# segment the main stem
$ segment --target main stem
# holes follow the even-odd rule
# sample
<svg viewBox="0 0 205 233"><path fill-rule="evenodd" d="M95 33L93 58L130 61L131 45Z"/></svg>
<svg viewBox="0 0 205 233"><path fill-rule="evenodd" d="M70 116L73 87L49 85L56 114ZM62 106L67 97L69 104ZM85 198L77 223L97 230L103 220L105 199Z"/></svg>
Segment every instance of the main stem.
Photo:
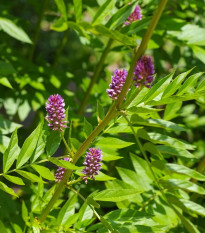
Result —
<svg viewBox="0 0 205 233"><path fill-rule="evenodd" d="M132 62L126 81L121 93L115 104L98 126L97 126L84 142L82 144L76 153L73 159L73 163L74 165L92 142L98 135L109 123L112 119L118 115L117 107L118 108L120 108L129 88L132 82L133 71L137 61L143 53L145 50L153 32L162 13L167 2L167 0L161 0L158 7L155 12L149 26L141 43ZM67 170L62 180L59 184L52 198L45 209L43 211L39 219L40 222L43 222L49 213L55 203L58 199L61 193L64 189L68 180L73 172L71 170Z"/></svg>
<svg viewBox="0 0 205 233"><path fill-rule="evenodd" d="M113 39L109 39L109 40L105 49L103 52L99 61L94 72L94 74L92 78L88 88L86 92L82 102L79 108L78 113L80 115L82 115L86 106L87 103L90 96L90 94L94 85L96 82L102 69L103 65L108 53L109 53L110 48L113 42Z"/></svg>

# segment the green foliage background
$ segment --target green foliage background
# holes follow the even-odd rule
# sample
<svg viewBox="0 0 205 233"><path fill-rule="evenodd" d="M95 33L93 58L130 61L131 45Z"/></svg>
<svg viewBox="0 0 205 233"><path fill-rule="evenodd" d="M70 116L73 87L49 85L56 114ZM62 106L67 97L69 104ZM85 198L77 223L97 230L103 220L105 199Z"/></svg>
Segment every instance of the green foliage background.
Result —
<svg viewBox="0 0 205 233"><path fill-rule="evenodd" d="M103 169L101 174L96 177L96 181L89 180L88 185L82 183L72 186L88 199L86 203L76 194L68 189L62 194L41 229L36 219L50 200L54 191L54 174L59 161L53 157L66 155L59 133L51 132L43 121L46 114L45 104L49 95L58 93L65 99L70 129L64 133L75 152L104 116L112 102L106 92L115 68L129 68L134 50L140 43L159 1L155 0L133 1L113 0L65 1L61 0L23 1L1 1L0 6L0 158L1 167L0 186L0 232L128 232L205 232L203 218L205 214L204 190L205 152L204 140L205 110L205 83L204 79L205 47L205 18L204 14L205 2L200 0L169 1L145 52L153 57L156 73L154 85L151 90L143 89L129 106L127 112L128 119L132 125L137 136L142 141L142 145L157 179L157 183L128 124L122 116L117 117L92 144L103 151ZM79 109L96 68L109 40L113 41L107 54L97 81L94 85L83 116L79 114ZM138 3L142 9L143 19L128 26L121 26ZM76 170L71 179L78 177L83 158L77 162L78 168L72 168L70 164L63 165L67 168ZM99 222L93 212L93 207L104 217ZM130 95L125 101L129 101ZM133 87L130 93L134 92Z"/></svg>

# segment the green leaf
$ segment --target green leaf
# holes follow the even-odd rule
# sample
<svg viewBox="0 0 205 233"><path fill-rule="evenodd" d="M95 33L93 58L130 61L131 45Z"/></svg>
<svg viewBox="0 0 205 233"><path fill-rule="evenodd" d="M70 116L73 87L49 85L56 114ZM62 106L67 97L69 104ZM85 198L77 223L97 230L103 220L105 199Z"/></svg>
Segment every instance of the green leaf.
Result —
<svg viewBox="0 0 205 233"><path fill-rule="evenodd" d="M145 189L147 191L153 188L152 187L147 181L145 184L144 180L142 180L140 175L136 173L136 172L126 168L118 167L117 166L117 170L122 180L126 183L130 185L136 189L140 190L139 191L143 190L144 193Z"/></svg>
<svg viewBox="0 0 205 233"><path fill-rule="evenodd" d="M113 29L114 29L125 22L126 20L133 11L135 8L137 4L138 3L135 2L131 3L127 5L126 5L118 10L109 20L106 25L106 27Z"/></svg>
<svg viewBox="0 0 205 233"><path fill-rule="evenodd" d="M205 29L198 26L196 25L188 24L183 27L182 28L182 32L178 35L178 39L187 41L187 44L194 45L199 45L204 46L205 44Z"/></svg>
<svg viewBox="0 0 205 233"><path fill-rule="evenodd" d="M101 146L107 148L124 148L134 144L135 143L129 142L128 142L118 139L119 138L105 137L107 138L103 138L99 140L96 144L96 145Z"/></svg>
<svg viewBox="0 0 205 233"><path fill-rule="evenodd" d="M67 12L66 7L64 1L65 0L55 0L56 6L57 4L58 9L66 21L67 17Z"/></svg>
<svg viewBox="0 0 205 233"><path fill-rule="evenodd" d="M70 162L63 160L59 160L55 158L49 158L49 161L56 165L66 169L75 170L81 169L81 167L78 167L73 164L70 163Z"/></svg>
<svg viewBox="0 0 205 233"><path fill-rule="evenodd" d="M17 160L16 168L20 168L23 165L29 160L33 153L36 147L40 134L42 130L43 123L40 123L37 127L30 135L25 141L23 145Z"/></svg>
<svg viewBox="0 0 205 233"><path fill-rule="evenodd" d="M13 133L10 140L8 148L6 150L3 155L3 172L6 173L12 165L14 161L17 157L20 151L18 145L18 141L17 128Z"/></svg>
<svg viewBox="0 0 205 233"><path fill-rule="evenodd" d="M0 76L7 76L16 72L16 71L12 65L11 63L5 62L0 61ZM2 84L4 85L5 82L6 85L7 81L4 82L5 79L4 77L0 80L2 80L1 83Z"/></svg>
<svg viewBox="0 0 205 233"><path fill-rule="evenodd" d="M137 194L143 192L137 189L123 189L119 190L111 189L107 189L98 193L94 196L94 200L103 201L118 202L132 198Z"/></svg>
<svg viewBox="0 0 205 233"><path fill-rule="evenodd" d="M176 102L178 101L171 103L166 105L164 115L164 120L170 120L178 116L180 114L178 113L182 105L182 102Z"/></svg>
<svg viewBox="0 0 205 233"><path fill-rule="evenodd" d="M155 84L145 96L141 101L141 102L145 102L146 103L151 100L153 100L153 99L161 94L169 84L172 79L172 78L174 74L175 73L172 73L168 75Z"/></svg>
<svg viewBox="0 0 205 233"><path fill-rule="evenodd" d="M189 233L200 233L198 230L191 221L182 215L178 210L174 208L176 213L180 219L182 223L185 227Z"/></svg>
<svg viewBox="0 0 205 233"><path fill-rule="evenodd" d="M0 232L4 233L8 233L8 232L2 221L0 219Z"/></svg>
<svg viewBox="0 0 205 233"><path fill-rule="evenodd" d="M205 63L205 49L202 48L197 46L193 46L191 47L192 49L194 54L201 62Z"/></svg>
<svg viewBox="0 0 205 233"><path fill-rule="evenodd" d="M204 72L200 72L200 73L195 74L189 77L184 83L177 93L177 96L180 96L184 94L184 93L188 93L190 89L194 87L195 86L198 79L203 73Z"/></svg>
<svg viewBox="0 0 205 233"><path fill-rule="evenodd" d="M164 92L162 96L162 98L165 98L170 96L176 92L179 88L181 85L181 84L186 77L193 69L193 68L191 69L190 70L179 75L170 83Z"/></svg>
<svg viewBox="0 0 205 233"><path fill-rule="evenodd" d="M101 172L99 172L99 174L95 176L95 180L100 181L104 181L113 180L116 178L107 175Z"/></svg>
<svg viewBox="0 0 205 233"><path fill-rule="evenodd" d="M88 196L86 200L88 205L90 205L94 207L95 208L100 208L100 204L99 204L94 200L92 196Z"/></svg>
<svg viewBox="0 0 205 233"><path fill-rule="evenodd" d="M14 24L11 20L4 18L0 18L0 28L5 32L16 39L26 43L32 43L30 39L26 33L19 27Z"/></svg>
<svg viewBox="0 0 205 233"><path fill-rule="evenodd" d="M159 109L146 107L138 107L134 106L130 108L126 111L133 113L154 113L160 111L164 110L163 109Z"/></svg>
<svg viewBox="0 0 205 233"><path fill-rule="evenodd" d="M50 29L58 32L62 32L67 30L68 28L68 22L64 19L66 18L62 17L60 18L53 23L50 28Z"/></svg>
<svg viewBox="0 0 205 233"><path fill-rule="evenodd" d="M30 159L30 162L33 163L44 153L44 150L46 145L45 142L46 144L45 140L46 142L45 137L45 132L46 131L42 130L39 137L36 147Z"/></svg>
<svg viewBox="0 0 205 233"><path fill-rule="evenodd" d="M164 135L157 133L148 133L149 137L156 143L164 144L170 146L172 146L176 148L181 149L194 150L195 148L195 146L184 142L179 140L166 135Z"/></svg>
<svg viewBox="0 0 205 233"><path fill-rule="evenodd" d="M168 121L161 119L146 119L146 120L136 114L133 114L130 119L132 123L146 126L156 127L168 129L176 131L185 131L186 129L178 125L177 124L170 121Z"/></svg>
<svg viewBox="0 0 205 233"><path fill-rule="evenodd" d="M170 146L162 145L158 146L156 146L158 150L162 153L165 153L171 155L175 155L183 158L183 157L188 159L193 158L191 159L196 158L194 155L189 152L190 151L185 150Z"/></svg>
<svg viewBox="0 0 205 233"><path fill-rule="evenodd" d="M105 218L109 218L108 219L113 221L128 222L136 222L143 218L148 218L146 219L153 217L153 215L148 213L131 209L125 208L124 209L120 209L112 211L105 215Z"/></svg>
<svg viewBox="0 0 205 233"><path fill-rule="evenodd" d="M23 233L23 232L20 226L14 223L11 223L13 230L14 228L15 233Z"/></svg>
<svg viewBox="0 0 205 233"><path fill-rule="evenodd" d="M154 106L159 105L163 105L172 103L176 103L180 104L181 102L190 100L197 99L201 97L201 94L197 92L198 93L185 94L187 95L179 96L173 96L166 98L156 101L157 100L150 101L146 104Z"/></svg>
<svg viewBox="0 0 205 233"><path fill-rule="evenodd" d="M0 183L0 189L4 191L5 192L9 193L9 194L14 196L17 197L18 197L14 191L12 191L14 190L8 187L8 186L1 182Z"/></svg>
<svg viewBox="0 0 205 233"><path fill-rule="evenodd" d="M196 203L189 200L183 199L179 199L179 202L180 200L182 204L188 209L192 211L198 215L200 215L204 217L205 217L205 208L202 206Z"/></svg>
<svg viewBox="0 0 205 233"><path fill-rule="evenodd" d="M93 19L92 24L94 25L98 24L102 24L103 20L107 17L114 7L116 2L116 0L107 0L98 10Z"/></svg>
<svg viewBox="0 0 205 233"><path fill-rule="evenodd" d="M20 170L17 170L16 172L23 177L33 182L45 183L42 179L34 174L32 174L32 173Z"/></svg>
<svg viewBox="0 0 205 233"><path fill-rule="evenodd" d="M182 189L187 191L194 192L200 194L205 194L205 189L200 186L197 185L189 181L176 179L171 179L167 180L160 180L160 184L161 183L165 186L171 186L172 188L174 187Z"/></svg>
<svg viewBox="0 0 205 233"><path fill-rule="evenodd" d="M5 178L11 182L16 184L19 185L25 185L22 179L18 177L7 175L3 175L4 177Z"/></svg>
<svg viewBox="0 0 205 233"><path fill-rule="evenodd" d="M82 0L73 0L74 6L74 10L75 14L76 22L79 22L82 16Z"/></svg>
<svg viewBox="0 0 205 233"><path fill-rule="evenodd" d="M45 167L38 165L32 164L34 165L31 165L34 170L36 170L39 174L39 175L48 180L55 180L55 178L52 172L46 167Z"/></svg>
<svg viewBox="0 0 205 233"><path fill-rule="evenodd" d="M22 125L14 122L12 122L5 118L0 114L0 133L3 134L8 134L12 133L15 129L22 127Z"/></svg>
<svg viewBox="0 0 205 233"><path fill-rule="evenodd" d="M167 163L166 162L165 167L168 169L173 172L187 175L188 176L197 180L204 181L205 181L205 176L198 172L185 166L177 164Z"/></svg>
<svg viewBox="0 0 205 233"><path fill-rule="evenodd" d="M129 125L125 124L120 124L120 125L109 128L104 131L107 133L113 134L122 133L133 133ZM137 133L138 130L142 128L143 127L133 127L136 133Z"/></svg>
<svg viewBox="0 0 205 233"><path fill-rule="evenodd" d="M65 225L65 224L69 219L75 212L75 206L77 201L77 197L74 193L74 195L68 199L61 209L58 215L57 220L57 224L61 226Z"/></svg>
<svg viewBox="0 0 205 233"><path fill-rule="evenodd" d="M59 146L61 141L61 135L59 131L50 131L50 133L47 139L46 147L47 153L50 157L51 156L55 153Z"/></svg>
<svg viewBox="0 0 205 233"><path fill-rule="evenodd" d="M22 213L22 217L25 223L29 222L28 221L28 210L24 201L23 199L22 204L22 209L21 207Z"/></svg>
<svg viewBox="0 0 205 233"><path fill-rule="evenodd" d="M4 77L2 78L0 78L0 84L7 87L11 89L13 89L13 88L10 83L8 79ZM1 73L0 72L0 74L1 74Z"/></svg>
<svg viewBox="0 0 205 233"><path fill-rule="evenodd" d="M103 106L101 105L99 101L97 101L97 118L98 122L100 122L104 119L105 115Z"/></svg>
<svg viewBox="0 0 205 233"><path fill-rule="evenodd" d="M143 159L131 153L130 156L130 157L132 161L133 166L136 172L139 176L141 176L142 181L144 181L146 183L152 183L154 178L153 177L151 171L150 173L150 169L146 161Z"/></svg>
<svg viewBox="0 0 205 233"><path fill-rule="evenodd" d="M83 129L85 138L86 138L90 135L93 130L93 126L85 119L87 118L84 118L84 125Z"/></svg>

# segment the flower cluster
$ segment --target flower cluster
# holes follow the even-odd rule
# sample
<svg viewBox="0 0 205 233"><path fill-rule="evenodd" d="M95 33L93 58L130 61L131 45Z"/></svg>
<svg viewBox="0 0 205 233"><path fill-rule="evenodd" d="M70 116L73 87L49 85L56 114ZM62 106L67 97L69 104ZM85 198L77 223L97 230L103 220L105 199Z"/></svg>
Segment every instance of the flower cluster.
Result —
<svg viewBox="0 0 205 233"><path fill-rule="evenodd" d="M151 88L151 86L154 80L154 74L155 72L153 63L151 57L147 56L142 56L137 63L136 67L135 68L133 80L136 82L133 84L137 87L142 87L140 86L144 85L149 88Z"/></svg>
<svg viewBox="0 0 205 233"><path fill-rule="evenodd" d="M86 166L82 171L82 172L85 176L82 177L86 184L87 184L87 178L90 178L94 180L94 175L98 175L99 170L101 169L101 165L103 164L99 163L102 161L102 157L101 150L94 148L89 148L89 152L86 152L86 156L85 161L83 164Z"/></svg>
<svg viewBox="0 0 205 233"><path fill-rule="evenodd" d="M68 127L64 124L66 124L69 122L65 121L65 112L64 105L65 107L64 99L58 94L54 94L56 95L51 95L48 99L49 103L46 103L46 110L48 114L45 119L49 122L48 126L53 129L51 130L57 131L55 130L63 131L63 127L64 128Z"/></svg>
<svg viewBox="0 0 205 233"><path fill-rule="evenodd" d="M127 21L123 24L128 25L135 21L140 20L142 19L141 10L139 6L138 4L135 9L127 19Z"/></svg>
<svg viewBox="0 0 205 233"><path fill-rule="evenodd" d="M124 69L120 71L121 70L116 69L114 73L114 76L111 76L112 80L112 83L109 85L110 89L107 89L106 92L108 93L109 97L115 100L116 100L122 89L126 79L128 72Z"/></svg>
<svg viewBox="0 0 205 233"><path fill-rule="evenodd" d="M60 182L62 179L66 170L65 168L59 167L57 170L56 175L55 173L56 182ZM69 161L69 158L64 158L65 161Z"/></svg>

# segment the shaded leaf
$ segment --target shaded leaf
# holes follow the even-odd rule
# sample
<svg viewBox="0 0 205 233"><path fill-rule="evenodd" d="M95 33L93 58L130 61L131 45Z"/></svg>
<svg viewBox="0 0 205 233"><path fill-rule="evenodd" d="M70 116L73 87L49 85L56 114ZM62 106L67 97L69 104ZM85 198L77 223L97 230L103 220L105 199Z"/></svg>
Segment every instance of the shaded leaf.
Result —
<svg viewBox="0 0 205 233"><path fill-rule="evenodd" d="M0 189L4 191L5 192L9 193L11 195L18 197L14 191L12 191L14 190L8 187L8 186L1 182L0 183Z"/></svg>

